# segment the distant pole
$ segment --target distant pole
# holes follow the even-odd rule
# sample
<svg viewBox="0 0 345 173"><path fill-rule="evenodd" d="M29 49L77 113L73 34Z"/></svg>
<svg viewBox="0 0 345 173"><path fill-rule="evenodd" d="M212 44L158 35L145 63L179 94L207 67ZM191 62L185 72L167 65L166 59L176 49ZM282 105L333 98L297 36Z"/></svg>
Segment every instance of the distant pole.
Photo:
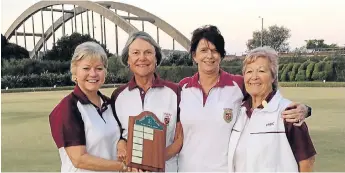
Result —
<svg viewBox="0 0 345 173"><path fill-rule="evenodd" d="M106 46L107 45L106 38L106 29L105 18L103 15L102 19L103 17L103 27L104 41L104 45Z"/></svg>
<svg viewBox="0 0 345 173"><path fill-rule="evenodd" d="M23 33L24 39L24 44L25 50L27 48L26 39L26 33L25 26L25 22L23 22L22 26L23 24L23 29L24 35Z"/></svg>
<svg viewBox="0 0 345 173"><path fill-rule="evenodd" d="M258 17L261 18L261 48L263 45L263 22L264 18L260 16Z"/></svg>
<svg viewBox="0 0 345 173"><path fill-rule="evenodd" d="M144 21L142 21L142 31L144 31Z"/></svg>
<svg viewBox="0 0 345 173"><path fill-rule="evenodd" d="M175 40L173 38L173 50L175 50Z"/></svg>
<svg viewBox="0 0 345 173"><path fill-rule="evenodd" d="M53 6L51 6L51 14L52 24L52 28L53 42L53 47L55 44L55 34L54 21L53 10Z"/></svg>
<svg viewBox="0 0 345 173"><path fill-rule="evenodd" d="M69 21L71 21L71 29L73 35L74 32L74 25L73 18Z"/></svg>
<svg viewBox="0 0 345 173"><path fill-rule="evenodd" d="M92 10L91 14L92 24L92 38L94 38L94 15Z"/></svg>
<svg viewBox="0 0 345 173"><path fill-rule="evenodd" d="M37 58L35 46L36 45L35 36L34 23L34 16L33 15L31 16L32 20L32 28L33 36L34 50L33 49L34 53L36 59Z"/></svg>
<svg viewBox="0 0 345 173"><path fill-rule="evenodd" d="M101 44L103 44L103 27L102 18L103 20L102 15L100 15L100 23L101 29L100 27L101 31Z"/></svg>
<svg viewBox="0 0 345 173"><path fill-rule="evenodd" d="M80 13L81 19L82 33L84 36L84 32L83 19L83 13Z"/></svg>
<svg viewBox="0 0 345 173"><path fill-rule="evenodd" d="M116 51L116 55L119 55L118 42L118 27L115 23L115 41ZM117 14L117 10L115 8L115 14Z"/></svg>
<svg viewBox="0 0 345 173"><path fill-rule="evenodd" d="M87 25L88 35L90 35L90 31L89 22L89 13L87 9Z"/></svg>
<svg viewBox="0 0 345 173"><path fill-rule="evenodd" d="M74 4L73 8L74 7L73 11L74 13L74 20L75 30L77 33L77 25L76 12L76 7Z"/></svg>
<svg viewBox="0 0 345 173"><path fill-rule="evenodd" d="M46 46L45 35L44 31L45 33L44 26L44 21L43 14L43 10L41 10L41 17L42 27L42 31L43 45L44 54L46 51Z"/></svg>
<svg viewBox="0 0 345 173"><path fill-rule="evenodd" d="M159 28L157 26L157 42L159 46Z"/></svg>
<svg viewBox="0 0 345 173"><path fill-rule="evenodd" d="M17 32L17 28L15 31L15 36L16 44L18 44Z"/></svg>
<svg viewBox="0 0 345 173"><path fill-rule="evenodd" d="M64 8L64 4L62 4L62 18L63 24L62 31L62 35L65 36L65 18L64 13L65 15Z"/></svg>

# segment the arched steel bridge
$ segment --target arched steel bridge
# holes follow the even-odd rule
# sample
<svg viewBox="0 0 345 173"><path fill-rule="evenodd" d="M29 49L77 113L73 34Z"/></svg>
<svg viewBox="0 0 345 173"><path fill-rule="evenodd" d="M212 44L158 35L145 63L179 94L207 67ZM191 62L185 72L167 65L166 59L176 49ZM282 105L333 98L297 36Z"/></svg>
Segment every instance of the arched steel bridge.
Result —
<svg viewBox="0 0 345 173"><path fill-rule="evenodd" d="M101 43L107 44L105 18L115 24L116 54L118 54L118 27L119 27L128 34L140 30L130 23L131 20L140 21L142 22L141 30L145 30L144 22L148 22L156 26L157 32L156 40L159 44L159 28L173 39L173 49L175 49L175 41L177 41L181 46L187 50L189 50L190 40L187 38L180 32L172 26L163 20L147 11L131 5L117 2L107 1L91 2L93 1L71 1L61 0L59 1L40 1L30 7L26 10L16 19L5 33L5 37L9 40L14 36L17 44L19 36L24 37L24 47L27 48L27 42L26 37L33 37L33 43L34 47L30 54L30 58L34 58L38 51L42 50L46 51L46 43L49 39L53 39L53 44L55 44L55 33L60 27L62 30L62 36L66 35L66 23L70 21L72 25L72 33L77 30L77 19L78 14L81 18L81 23L82 31L84 34L83 13L87 18L87 34L94 37L95 33L94 26L94 13L100 14L101 28ZM38 13L41 13L42 33L35 33L35 22L33 16ZM51 26L47 28L43 27L46 23L43 16L44 11L51 11ZM32 23L32 33L25 32L25 22L31 19ZM60 12L62 13L61 17L55 20L54 17L53 12ZM126 12L128 16L119 15L117 11ZM65 9L66 5L73 6L72 10ZM92 22L92 34L90 31L90 19ZM22 28L23 32L16 31L20 28ZM40 39L36 42L36 37ZM91 20L89 14L91 12Z"/></svg>

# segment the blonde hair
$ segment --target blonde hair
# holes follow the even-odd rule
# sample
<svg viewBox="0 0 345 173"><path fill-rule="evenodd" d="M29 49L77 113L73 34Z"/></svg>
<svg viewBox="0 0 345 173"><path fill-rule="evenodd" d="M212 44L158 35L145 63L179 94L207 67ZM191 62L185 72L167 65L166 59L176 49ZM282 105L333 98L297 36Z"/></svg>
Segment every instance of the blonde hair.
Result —
<svg viewBox="0 0 345 173"><path fill-rule="evenodd" d="M84 59L97 60L101 60L101 61L103 64L105 69L105 73L107 73L108 64L108 60L107 55L104 50L98 43L94 42L85 42L77 46L73 54L71 61L70 69L71 75L72 73L71 80L74 82L76 82L76 76L75 78L76 72L77 62Z"/></svg>
<svg viewBox="0 0 345 173"><path fill-rule="evenodd" d="M272 83L273 89L277 89L278 85L278 53L273 49L270 47L266 46L264 47L259 47L254 49L249 52L243 62L242 74L244 75L245 70L248 64L250 64L257 60L257 58L265 58L269 60L270 64L270 69L272 77L274 80L273 85Z"/></svg>

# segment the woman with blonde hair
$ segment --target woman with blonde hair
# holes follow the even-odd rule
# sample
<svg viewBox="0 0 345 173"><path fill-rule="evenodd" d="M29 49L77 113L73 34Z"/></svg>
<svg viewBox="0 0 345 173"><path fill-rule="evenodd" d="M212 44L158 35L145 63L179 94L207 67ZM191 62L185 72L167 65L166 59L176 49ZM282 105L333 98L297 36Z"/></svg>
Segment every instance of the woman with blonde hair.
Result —
<svg viewBox="0 0 345 173"><path fill-rule="evenodd" d="M97 171L124 171L128 169L123 162L118 160L118 153L117 148L122 146L126 143L122 138L118 118L113 113L110 104L110 99L101 93L99 90L104 83L107 71L108 63L107 55L102 47L98 44L94 42L86 42L77 46L73 55L71 62L71 69L72 79L76 84L72 93L63 98L50 114L49 119L52 136L59 151L61 162L61 172L74 172Z"/></svg>

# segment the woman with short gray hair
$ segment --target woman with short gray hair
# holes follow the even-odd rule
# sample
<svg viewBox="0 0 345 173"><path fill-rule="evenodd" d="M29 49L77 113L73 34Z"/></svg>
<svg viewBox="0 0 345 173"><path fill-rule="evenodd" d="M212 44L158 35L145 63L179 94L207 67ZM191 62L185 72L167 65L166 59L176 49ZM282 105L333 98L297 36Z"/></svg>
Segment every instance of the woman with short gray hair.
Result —
<svg viewBox="0 0 345 173"><path fill-rule="evenodd" d="M273 49L267 46L263 47L259 47L249 52L245 59L243 63L242 73L244 74L244 70L246 69L247 65L255 61L256 61L257 58L262 57L266 57L270 62L270 70L272 74L272 76L274 80L273 85L273 89L277 89L278 85L278 53Z"/></svg>
<svg viewBox="0 0 345 173"><path fill-rule="evenodd" d="M313 168L316 152L309 134L307 126L304 121L301 126L295 126L281 118L281 113L289 108L290 101L283 97L278 89L277 70L278 72L278 53L269 47L259 47L249 52L243 62L243 72L245 88L249 95L244 98L237 121L233 127L229 143L228 160L229 172L311 172Z"/></svg>
<svg viewBox="0 0 345 173"><path fill-rule="evenodd" d="M121 134L121 128L119 120L113 113L110 104L110 99L101 93L99 90L104 83L108 64L107 56L103 48L98 44L94 42L86 42L77 46L73 55L70 68L72 75L72 81L76 84L74 90L59 103L50 114L49 119L52 136L59 151L61 162L61 172L74 172L97 171L127 171L127 166L117 158L124 154L117 150L125 143Z"/></svg>
<svg viewBox="0 0 345 173"><path fill-rule="evenodd" d="M183 139L182 129L179 116L180 89L178 85L161 79L155 72L162 59L161 49L151 36L144 32L140 31L130 35L122 52L122 63L128 67L133 74L132 79L127 84L116 89L112 95L112 102L115 114L119 117L124 129L124 138L127 138L128 132L128 122L129 116L138 115L144 111L149 111L154 113L160 121L164 123L167 127L166 140L166 147L165 154L166 158L165 171L170 172L177 172L177 159L176 155L182 147Z"/></svg>

